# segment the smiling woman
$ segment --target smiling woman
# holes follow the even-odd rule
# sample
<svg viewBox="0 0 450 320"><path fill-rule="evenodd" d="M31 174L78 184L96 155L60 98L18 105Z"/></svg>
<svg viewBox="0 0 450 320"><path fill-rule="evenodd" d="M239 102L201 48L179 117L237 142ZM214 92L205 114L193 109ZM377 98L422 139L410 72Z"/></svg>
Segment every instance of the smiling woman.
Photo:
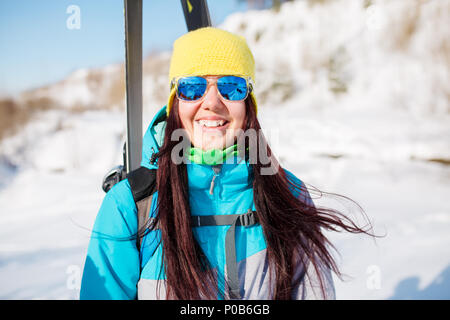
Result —
<svg viewBox="0 0 450 320"><path fill-rule="evenodd" d="M150 217L144 230L138 230L135 204L128 179L116 184L106 195L95 224L82 281L81 298L152 299L333 299L335 295L331 272L339 273L330 251L331 244L322 231L342 229L354 233L367 233L337 210L315 207L304 184L290 172L279 165L263 135L252 135L247 132L261 132L253 86L255 66L252 54L244 38L222 30L209 27L190 32L177 40L174 45L169 76L171 87L167 106L156 115L144 138L144 152L142 165L156 170L156 193L146 209ZM173 137L178 130L184 131L190 146L182 151L183 163L173 161L174 150L178 150L179 141ZM135 237L142 237L142 246L137 250ZM260 148L270 161L262 162ZM205 154L212 155L214 161L205 161ZM266 171L273 164L276 170ZM161 122L161 114L168 116Z"/></svg>

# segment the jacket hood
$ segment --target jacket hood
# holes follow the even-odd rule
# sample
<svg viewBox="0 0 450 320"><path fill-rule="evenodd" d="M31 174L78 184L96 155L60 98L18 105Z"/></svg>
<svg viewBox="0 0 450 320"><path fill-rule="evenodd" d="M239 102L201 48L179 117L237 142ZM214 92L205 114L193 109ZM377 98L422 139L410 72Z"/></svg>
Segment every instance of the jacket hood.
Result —
<svg viewBox="0 0 450 320"><path fill-rule="evenodd" d="M159 110L153 118L144 135L143 141L142 154L142 158L141 165L150 169L157 169L157 164L152 162L152 155L157 153L162 145L164 141L164 134L166 126L166 106L165 106Z"/></svg>

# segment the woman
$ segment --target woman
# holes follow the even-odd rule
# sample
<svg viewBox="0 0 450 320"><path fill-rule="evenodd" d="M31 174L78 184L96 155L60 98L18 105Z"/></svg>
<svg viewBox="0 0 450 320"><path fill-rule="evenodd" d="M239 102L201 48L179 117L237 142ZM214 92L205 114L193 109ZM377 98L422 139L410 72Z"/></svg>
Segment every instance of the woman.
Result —
<svg viewBox="0 0 450 320"><path fill-rule="evenodd" d="M114 186L106 195L97 217L88 250L82 282L81 299L331 299L335 297L331 271L339 274L329 250L329 243L323 233L323 229L343 229L350 232L366 232L338 212L330 209L316 209L303 183L291 173L279 166L264 138L257 117L257 106L253 91L254 63L252 54L243 38L222 30L208 27L196 30L180 37L174 44L169 74L171 89L167 105L154 117L159 119L162 113L168 114L165 123L153 120L144 138L142 167L157 168L156 192L151 201L149 230L138 230L135 205L128 180L124 180ZM144 237L139 251L136 246L135 237Z"/></svg>

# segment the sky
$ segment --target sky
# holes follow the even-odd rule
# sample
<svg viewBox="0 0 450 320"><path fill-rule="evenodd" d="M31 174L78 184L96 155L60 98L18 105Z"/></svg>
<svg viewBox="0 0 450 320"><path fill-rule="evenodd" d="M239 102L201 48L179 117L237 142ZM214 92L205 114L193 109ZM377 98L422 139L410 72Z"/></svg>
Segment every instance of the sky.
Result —
<svg viewBox="0 0 450 320"><path fill-rule="evenodd" d="M0 96L13 95L25 90L62 80L70 73L80 68L100 67L113 63L124 62L124 31L123 0L16 0L14 1L0 1ZM180 0L143 0L143 51L144 57L153 51L170 50L173 41L187 31ZM230 13L246 10L246 5L236 0L209 0L208 5L213 26L218 26ZM78 22L73 19L75 11L68 11L73 4L79 8L79 28L69 28L68 23L72 26Z"/></svg>

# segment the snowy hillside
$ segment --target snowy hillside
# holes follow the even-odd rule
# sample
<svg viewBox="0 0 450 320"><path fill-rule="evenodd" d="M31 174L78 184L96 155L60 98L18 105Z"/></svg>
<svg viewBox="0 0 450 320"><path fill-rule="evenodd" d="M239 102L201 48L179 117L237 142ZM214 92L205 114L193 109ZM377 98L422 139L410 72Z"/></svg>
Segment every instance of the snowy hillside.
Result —
<svg viewBox="0 0 450 320"><path fill-rule="evenodd" d="M338 259L342 272L349 276L344 282L334 278L338 299L450 298L450 166L450 29L445 27L450 19L450 0L411 1L395 0L366 1L343 0L315 2L301 0L285 3L279 11L253 11L231 15L221 27L245 36L255 56L257 68L256 93L260 106L258 115L274 150L283 165L308 184L325 191L346 195L359 203L372 221L376 234L387 234L375 242L367 237L342 234L329 234L341 255ZM17 103L26 105L31 101L47 101L53 105L49 110L38 112L19 133L0 141L0 299L77 299L80 276L92 225L104 194L101 188L101 179L108 169L121 162L121 147L124 139L123 84L123 65L113 65L101 69L77 71L60 83L28 92L17 98ZM148 57L144 65L144 128L157 109L164 105L168 89L167 76L170 52ZM328 199L315 199L316 205L327 204Z"/></svg>
<svg viewBox="0 0 450 320"><path fill-rule="evenodd" d="M447 114L450 110L449 102L450 50L449 45L450 29L445 27L450 19L450 1L389 0L367 1L341 0L337 1L295 1L284 4L278 14L272 11L242 13L233 15L223 25L224 29L242 34L249 41L257 62L257 85L259 96L270 105L279 105L279 101L296 100L299 107L321 109L339 106L353 108L368 108L393 107L423 115L431 113Z"/></svg>
<svg viewBox="0 0 450 320"><path fill-rule="evenodd" d="M81 111L94 109L123 110L125 103L125 97L124 64L116 64L105 67L94 69L81 69L74 72L65 79L57 83L37 89L26 91L17 97L17 103L24 105L28 104L32 101L43 101L51 107L62 108L74 111ZM143 70L144 104L156 103L163 104L166 98L159 93L167 89L167 76L170 56L168 52L167 53L153 54L146 57L143 62Z"/></svg>

